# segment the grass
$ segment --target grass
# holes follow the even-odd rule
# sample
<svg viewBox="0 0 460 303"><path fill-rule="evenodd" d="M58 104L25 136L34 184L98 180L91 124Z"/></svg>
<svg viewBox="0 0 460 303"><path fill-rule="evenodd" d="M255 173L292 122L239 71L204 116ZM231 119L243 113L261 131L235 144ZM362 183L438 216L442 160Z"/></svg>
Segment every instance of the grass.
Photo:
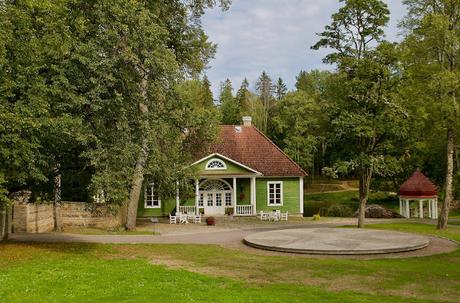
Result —
<svg viewBox="0 0 460 303"><path fill-rule="evenodd" d="M170 302L174 301L193 302L360 302L457 302L460 295L460 251L427 257L396 259L359 260L334 258L316 259L297 256L268 256L233 250L212 245L133 245L9 243L0 245L0 302L96 302L100 301L121 302ZM431 224L374 224L371 227L438 235L460 240L460 227L451 227L446 231L436 231Z"/></svg>
<svg viewBox="0 0 460 303"><path fill-rule="evenodd" d="M460 209L453 209L455 210L450 210L449 213L449 218L458 219L460 218Z"/></svg>
<svg viewBox="0 0 460 303"><path fill-rule="evenodd" d="M317 193L305 194L304 198L305 204L304 211L306 216L311 216L316 213L325 211L329 206L336 204L345 205L349 207L353 212L357 210L359 203L358 192L350 190L351 191L346 191L326 193ZM368 204L378 204L390 209L397 210L399 207L399 201L397 197L384 192L372 192L369 197Z"/></svg>
<svg viewBox="0 0 460 303"><path fill-rule="evenodd" d="M90 227L82 228L84 227L80 228L74 227L76 228L67 228L63 231L66 233L78 234L91 235L152 235L155 233L151 232L138 230L140 231L128 231L123 229L115 230L110 230L95 228L88 228Z"/></svg>

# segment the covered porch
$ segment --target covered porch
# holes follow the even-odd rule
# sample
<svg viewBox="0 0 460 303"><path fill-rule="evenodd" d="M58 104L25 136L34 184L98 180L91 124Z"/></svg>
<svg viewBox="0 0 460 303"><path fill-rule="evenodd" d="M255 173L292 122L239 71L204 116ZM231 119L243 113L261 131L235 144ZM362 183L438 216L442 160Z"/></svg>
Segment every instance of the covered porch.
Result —
<svg viewBox="0 0 460 303"><path fill-rule="evenodd" d="M204 176L194 181L195 189L195 194L194 205L180 205L180 201L179 190L177 190L176 199L176 211L184 213L189 213L193 212L211 216L221 216L225 215L244 216L252 216L256 215L256 177L251 175L245 176Z"/></svg>

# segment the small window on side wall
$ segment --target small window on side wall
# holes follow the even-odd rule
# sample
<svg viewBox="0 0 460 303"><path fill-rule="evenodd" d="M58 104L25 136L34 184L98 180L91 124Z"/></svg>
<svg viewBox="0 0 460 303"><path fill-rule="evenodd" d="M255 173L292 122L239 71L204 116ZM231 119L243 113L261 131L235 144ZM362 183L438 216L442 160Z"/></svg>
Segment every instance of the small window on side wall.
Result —
<svg viewBox="0 0 460 303"><path fill-rule="evenodd" d="M214 159L209 160L206 165L206 170L223 170L227 168L225 162L217 158L212 158Z"/></svg>
<svg viewBox="0 0 460 303"><path fill-rule="evenodd" d="M159 196L158 191L155 187L155 183L150 183L145 186L144 195L144 207L147 208L161 208L161 200Z"/></svg>
<svg viewBox="0 0 460 303"><path fill-rule="evenodd" d="M282 181L269 181L271 182L267 182L267 198L268 206L282 206L283 204L283 185Z"/></svg>

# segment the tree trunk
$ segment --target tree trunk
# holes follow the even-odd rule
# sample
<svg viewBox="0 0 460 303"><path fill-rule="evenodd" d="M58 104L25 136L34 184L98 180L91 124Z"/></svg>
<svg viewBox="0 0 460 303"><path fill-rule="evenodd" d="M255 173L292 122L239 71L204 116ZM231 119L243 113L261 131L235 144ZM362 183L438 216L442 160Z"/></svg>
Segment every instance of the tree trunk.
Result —
<svg viewBox="0 0 460 303"><path fill-rule="evenodd" d="M358 224L358 228L363 228L364 226L365 216L365 212L366 206L368 199L370 187L370 181L372 177L372 170L369 168L363 168L360 170L359 179L359 203Z"/></svg>
<svg viewBox="0 0 460 303"><path fill-rule="evenodd" d="M0 209L0 240L5 241L7 241L12 230L12 207L11 207L7 204L3 204L3 205Z"/></svg>
<svg viewBox="0 0 460 303"><path fill-rule="evenodd" d="M55 230L57 232L62 232L62 226L61 205L61 179L62 175L60 165L58 162L55 166L53 171L54 175L54 208Z"/></svg>
<svg viewBox="0 0 460 303"><path fill-rule="evenodd" d="M148 140L150 132L149 122L145 120L144 125L144 132L143 134L141 151L138 158L136 162L134 175L133 177L130 195L127 207L126 226L127 230L136 230L136 224L138 204L141 192L144 179L144 171L148 156L149 152ZM147 100L147 80L145 76L141 82L141 90L143 101L139 102L139 107L141 115L146 115L148 112L148 108L144 102Z"/></svg>
<svg viewBox="0 0 460 303"><path fill-rule="evenodd" d="M136 228L137 210L143 183L144 179L144 170L147 159L148 153L148 149L147 138L143 138L143 144L141 154L137 160L129 199L127 211L126 228L128 230L135 230Z"/></svg>
<svg viewBox="0 0 460 303"><path fill-rule="evenodd" d="M443 229L447 227L448 219L448 215L451 202L453 199L452 189L453 185L454 151L454 130L450 127L447 132L447 166L446 171L445 192L445 196L444 201L442 204L440 215L438 219L437 229Z"/></svg>
<svg viewBox="0 0 460 303"><path fill-rule="evenodd" d="M2 202L0 205L0 239L3 240L6 234L6 215L7 217L5 206Z"/></svg>

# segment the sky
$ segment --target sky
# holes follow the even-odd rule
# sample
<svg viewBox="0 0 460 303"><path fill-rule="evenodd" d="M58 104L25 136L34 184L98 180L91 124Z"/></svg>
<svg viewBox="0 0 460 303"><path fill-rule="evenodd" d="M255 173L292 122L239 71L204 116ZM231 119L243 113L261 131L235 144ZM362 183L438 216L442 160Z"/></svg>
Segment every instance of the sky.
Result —
<svg viewBox="0 0 460 303"><path fill-rule="evenodd" d="M218 97L219 84L229 78L232 82L235 92L245 77L250 81L250 90L254 90L255 83L262 71L266 71L274 82L280 76L290 89L294 88L296 77L301 70L322 69L331 69L331 66L322 63L322 59L327 53L327 49L311 50L310 46L316 43L318 39L316 33L323 31L325 25L330 23L332 14L337 11L340 5L338 0L233 0L230 9L223 12L218 8L207 10L202 22L204 28L211 41L217 44L217 52L206 73L212 84L213 88L214 98ZM383 0L388 4L391 14L389 24L385 31L387 40L394 41L399 39L397 25L406 12L401 0Z"/></svg>

